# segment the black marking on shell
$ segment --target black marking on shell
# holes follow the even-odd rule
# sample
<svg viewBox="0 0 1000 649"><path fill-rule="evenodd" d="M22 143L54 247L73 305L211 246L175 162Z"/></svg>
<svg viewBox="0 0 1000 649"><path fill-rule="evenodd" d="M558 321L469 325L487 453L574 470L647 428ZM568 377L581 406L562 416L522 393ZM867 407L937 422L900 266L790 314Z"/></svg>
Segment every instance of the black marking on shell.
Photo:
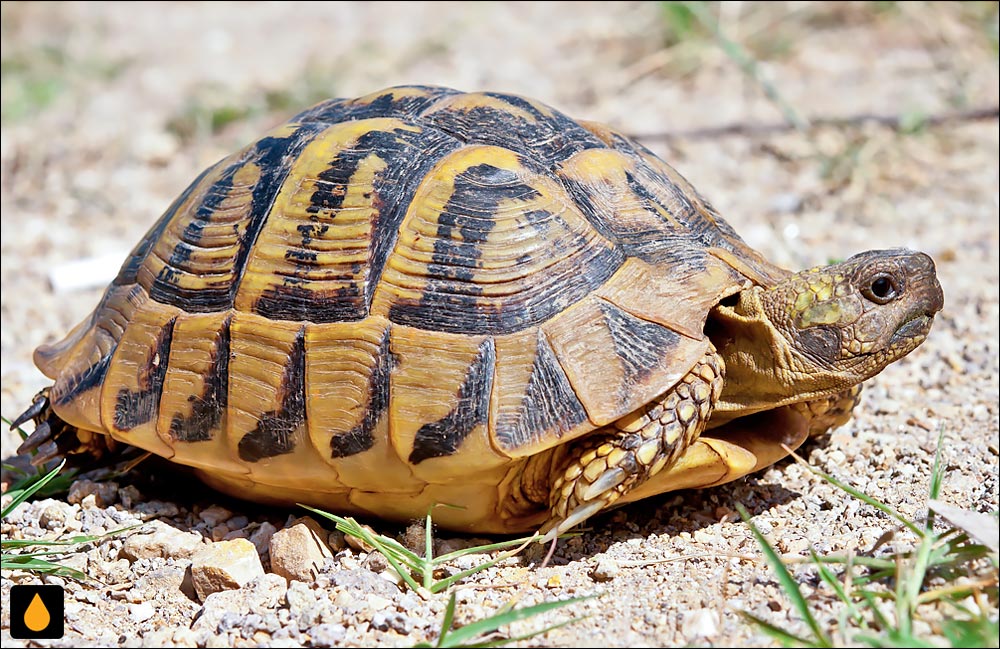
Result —
<svg viewBox="0 0 1000 649"><path fill-rule="evenodd" d="M518 332L546 321L586 296L596 288L603 285L618 269L626 258L619 248L612 248L599 251L594 250L578 255L575 263L563 262L559 270L547 269L540 271L538 281L518 294L500 298L479 298L480 289L472 283L462 293L442 291L442 286L456 286L433 279L429 281L419 300L400 299L390 307L389 319L394 322L428 330L475 335L501 335ZM537 216L545 212L533 212Z"/></svg>
<svg viewBox="0 0 1000 649"><path fill-rule="evenodd" d="M294 258L304 272L291 277L285 277L282 284L266 291L258 298L254 308L255 312L268 318L323 323L361 320L368 316L372 296L398 235L398 228L419 185L430 170L442 157L459 147L459 142L435 130L412 131L405 129L394 129L389 131L370 131L361 135L352 147L341 152L330 161L328 169L319 174L319 188L312 194L308 211L316 215L317 223L299 226L300 247L308 251L314 240L326 234L331 225L322 220L335 220L353 177L364 160L373 154L385 161L386 167L375 176L371 190L373 203L379 212L372 226L367 282L349 281L334 290L321 290L308 285L308 271L315 268L315 259Z"/></svg>
<svg viewBox="0 0 1000 649"><path fill-rule="evenodd" d="M633 160L634 168L625 170L626 185L652 217L646 227L637 227L634 223L616 218L614 206L607 203L607 198L600 195L601 188L558 174L561 182L592 226L606 238L619 244L626 255L654 264L671 266L696 259L695 267L704 267L705 247L721 247L745 257L746 245L736 232L690 184L680 185L654 165L648 158L659 158L640 144L615 136L613 147ZM664 217L664 213L670 215L675 223Z"/></svg>
<svg viewBox="0 0 1000 649"><path fill-rule="evenodd" d="M578 151L590 148L606 148L605 144L566 115L553 110L551 116L543 114L530 103L519 97L500 93L484 93L488 96L531 114L536 120L530 121L518 116L513 112L489 105L476 106L466 110L448 109L431 112L423 117L436 127L468 143L498 146L533 157L549 169Z"/></svg>
<svg viewBox="0 0 1000 649"><path fill-rule="evenodd" d="M112 285L122 286L136 282L138 271L147 258L149 253L176 214L177 210L187 201L193 191L200 185L203 180L218 165L213 165L202 172L173 202L154 225L144 236L132 251L129 257L120 270Z"/></svg>
<svg viewBox="0 0 1000 649"><path fill-rule="evenodd" d="M279 409L270 411L261 416L256 427L241 438L238 444L238 454L243 461L254 462L292 452L296 446L295 433L306 422L305 371L305 326L298 333L286 364L279 391L281 402Z"/></svg>
<svg viewBox="0 0 1000 649"><path fill-rule="evenodd" d="M598 188L564 177L559 178L590 224L607 239L618 244L626 255L654 264L671 264L688 249L701 248L706 241L718 239L714 232L709 232L713 225L697 213L696 209L681 192L668 178L662 177L657 181L681 198L682 213L678 214L676 208L671 212L632 172L626 172L627 185L654 218L655 227L639 228L630 223L618 220L613 212L606 207L601 207L602 201L595 194ZM678 225L671 223L660 212L665 212L677 219Z"/></svg>
<svg viewBox="0 0 1000 649"><path fill-rule="evenodd" d="M540 271L538 281L517 294L501 298L482 298L482 286L475 279L481 256L480 247L484 245L495 223L497 209L502 202L520 199L528 201L540 195L535 188L520 181L515 172L480 163L456 175L453 193L439 215L433 255L426 272L427 282L419 300L401 299L390 306L389 319L394 322L424 329L474 335L486 334L497 335L516 332L545 321L604 284L626 259L619 249L599 249L577 240L577 250L551 250L563 258L574 253L575 261L571 264L565 259L555 267ZM528 210L523 215L528 225L536 229L539 237L545 237L550 223L559 218L544 210Z"/></svg>
<svg viewBox="0 0 1000 649"><path fill-rule="evenodd" d="M669 166L645 146L633 141L616 138L615 149L621 151L635 160L637 172L644 178L641 182L633 176L629 179L632 189L643 183L658 183L667 191L672 194L682 206L682 212L673 214L694 232L698 234L701 242L709 246L718 246L742 255L746 244L738 234L701 193L689 183L683 188L650 164L649 158L655 159L665 165ZM662 206L662 203L649 194L648 199ZM674 168L674 173L682 177Z"/></svg>
<svg viewBox="0 0 1000 649"><path fill-rule="evenodd" d="M358 282L350 282L333 290L320 290L307 286L305 280L295 277L285 277L282 283L269 289L261 294L254 305L254 312L267 318L322 323L361 320L367 316L367 306L361 286Z"/></svg>
<svg viewBox="0 0 1000 649"><path fill-rule="evenodd" d="M369 260L368 280L366 286L366 302L370 305L376 286L380 280L389 256L398 238L400 225L418 188L432 168L445 156L459 148L462 144L448 136L429 129L421 132L411 147L397 145L390 151L380 151L380 156L388 162L386 170L379 177L376 189L381 205L377 219L373 226Z"/></svg>
<svg viewBox="0 0 1000 649"><path fill-rule="evenodd" d="M665 205L639 177L630 171L626 171L625 175L628 187L642 202L651 213L665 212L673 217L680 223L690 228L695 233L700 235L710 228L711 224L700 215L697 209L678 187L667 179L658 175L658 179L662 181L662 188L671 193L676 200L676 205L672 207ZM704 243L710 243L710 239L704 239Z"/></svg>
<svg viewBox="0 0 1000 649"><path fill-rule="evenodd" d="M390 348L390 329L387 328L384 334L378 350L378 357L369 377L368 390L369 397L362 422L349 431L331 436L331 457L336 458L346 457L369 450L375 443L373 431L388 411L390 400L390 375L395 363L395 357Z"/></svg>
<svg viewBox="0 0 1000 649"><path fill-rule="evenodd" d="M487 164L480 164L466 169L455 177L453 192L437 219L437 229L432 259L428 267L428 275L432 279L427 291L457 292L477 295L481 293L478 285L472 282L475 269L481 256L480 249L495 226L496 211L501 202L511 200L531 200L540 194L531 186L521 183L514 172ZM454 236L457 230L458 241Z"/></svg>
<svg viewBox="0 0 1000 649"><path fill-rule="evenodd" d="M190 312L210 312L224 309L231 306L229 283L217 283L193 289L179 286L176 279L180 270L188 271L186 267L194 250L193 246L201 237L201 233L207 224L211 223L214 215L232 188L234 175L248 163L246 155L226 168L221 177L205 190L205 194L193 215L186 225L179 241L171 252L166 264L160 271L150 287L150 296L155 300L176 306L181 306Z"/></svg>
<svg viewBox="0 0 1000 649"><path fill-rule="evenodd" d="M430 458L448 456L458 451L462 443L477 426L487 424L496 355L493 340L488 338L480 344L476 358L469 367L462 385L459 389L456 406L442 419L423 425L415 435L412 452L407 460L414 465Z"/></svg>
<svg viewBox="0 0 1000 649"><path fill-rule="evenodd" d="M169 365L169 356L176 316L163 326L157 335L154 351L138 377L138 392L124 388L118 391L115 405L113 427L121 431L129 431L141 425L155 420L158 414L160 399Z"/></svg>
<svg viewBox="0 0 1000 649"><path fill-rule="evenodd" d="M619 387L619 398L624 401L629 398L629 390L632 385L644 382L654 370L662 366L681 342L681 335L659 324L641 319L626 312L609 302L601 300L599 304L607 326L611 333L617 355L620 360L624 373L623 381Z"/></svg>
<svg viewBox="0 0 1000 649"><path fill-rule="evenodd" d="M216 431L220 429L228 402L228 384L231 336L230 332L231 316L224 320L215 342L211 355L211 370L205 378L202 393L198 395L191 395L192 407L189 415L185 417L175 413L170 425L169 434L173 440L186 442L205 441L212 439Z"/></svg>
<svg viewBox="0 0 1000 649"><path fill-rule="evenodd" d="M58 406L64 406L71 402L77 396L102 385L117 347L117 342L98 362L76 375L69 377L60 377L56 382L50 394L51 402Z"/></svg>
<svg viewBox="0 0 1000 649"><path fill-rule="evenodd" d="M559 179L568 193L590 224L606 239L621 244L620 228L616 228L614 214L608 213L608 209L599 207L600 202L595 200L593 194L600 189L574 179L560 175Z"/></svg>
<svg viewBox="0 0 1000 649"><path fill-rule="evenodd" d="M256 144L260 156L257 161L262 175L253 190L250 221L236 257L235 264L237 276L230 289L229 304L232 304L247 265L247 260L260 232L270 215L273 204L292 166L304 147L325 129L322 124L307 124L301 126L292 134L285 138L264 138Z"/></svg>
<svg viewBox="0 0 1000 649"><path fill-rule="evenodd" d="M210 286L182 287L177 283L178 271L170 263L162 269L150 290L150 295L157 301L175 306L194 313L222 311L233 306L234 298L245 270L250 252L259 234L270 215L272 205L292 165L306 144L326 127L320 123L302 125L287 137L265 137L260 139L238 160L232 163L206 195L206 199L196 212L204 222L211 220L211 213L224 197L236 173L246 164L257 164L260 170L260 177L253 189L247 225L233 262L235 273L233 280ZM175 261L183 260L187 254L182 243L170 256ZM195 231L200 227L193 221L187 225Z"/></svg>
<svg viewBox="0 0 1000 649"><path fill-rule="evenodd" d="M536 355L520 407L516 414L505 413L498 418L495 434L498 445L504 450L513 450L536 443L542 437L560 438L575 426L587 420L586 411L576 394L543 333L539 330Z"/></svg>
<svg viewBox="0 0 1000 649"><path fill-rule="evenodd" d="M366 103L361 103L354 99L336 99L323 102L307 110L293 118L292 122L305 122L318 121L330 124L363 119L382 117L395 117L403 119L414 119L427 108L439 100L447 96L458 94L458 91L448 88L428 86L403 86L385 89L382 94ZM394 91L404 91L412 87L427 92L426 96L410 96L402 95L396 98Z"/></svg>

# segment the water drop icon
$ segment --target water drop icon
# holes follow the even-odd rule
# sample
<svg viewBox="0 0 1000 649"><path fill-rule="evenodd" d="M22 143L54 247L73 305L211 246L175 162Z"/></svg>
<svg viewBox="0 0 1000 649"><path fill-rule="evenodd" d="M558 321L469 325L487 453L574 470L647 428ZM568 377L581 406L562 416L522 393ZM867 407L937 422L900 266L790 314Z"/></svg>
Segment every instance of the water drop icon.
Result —
<svg viewBox="0 0 1000 649"><path fill-rule="evenodd" d="M26 610L24 616L25 625L31 630L37 633L45 629L50 623L51 617L49 612L38 593L36 593Z"/></svg>

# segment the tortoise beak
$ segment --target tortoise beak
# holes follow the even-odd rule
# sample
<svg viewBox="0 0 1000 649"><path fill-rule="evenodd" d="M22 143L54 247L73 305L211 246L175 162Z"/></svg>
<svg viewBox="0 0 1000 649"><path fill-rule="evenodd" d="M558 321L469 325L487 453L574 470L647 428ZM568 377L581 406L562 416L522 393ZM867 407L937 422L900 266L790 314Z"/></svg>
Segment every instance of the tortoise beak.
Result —
<svg viewBox="0 0 1000 649"><path fill-rule="evenodd" d="M942 288L937 278L935 264L929 255L915 251L904 257L899 264L906 280L909 306L909 313L897 329L893 338L915 337L925 337L930 330L934 317L944 307L944 297Z"/></svg>
<svg viewBox="0 0 1000 649"><path fill-rule="evenodd" d="M904 259L902 265L908 279L908 283L912 292L915 310L921 310L923 315L932 319L937 312L941 311L944 305L944 297L942 288L937 278L935 265L931 257L921 252L914 252Z"/></svg>

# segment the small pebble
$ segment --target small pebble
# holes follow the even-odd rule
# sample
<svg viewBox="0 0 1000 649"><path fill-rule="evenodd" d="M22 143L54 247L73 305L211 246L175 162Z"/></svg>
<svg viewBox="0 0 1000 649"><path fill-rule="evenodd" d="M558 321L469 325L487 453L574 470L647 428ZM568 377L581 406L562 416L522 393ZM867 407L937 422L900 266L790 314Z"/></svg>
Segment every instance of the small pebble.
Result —
<svg viewBox="0 0 1000 649"><path fill-rule="evenodd" d="M343 644L346 637L346 627L341 624L334 624L324 623L316 626L309 630L309 634L312 640L312 646L320 646L333 647Z"/></svg>
<svg viewBox="0 0 1000 649"><path fill-rule="evenodd" d="M265 556L269 551L269 547L271 538L278 529L268 521L264 521L254 530L250 534L248 538L254 545L261 556Z"/></svg>
<svg viewBox="0 0 1000 649"><path fill-rule="evenodd" d="M616 561L609 558L601 558L591 572L591 577L596 581L602 582L614 579L620 572L620 568Z"/></svg>
<svg viewBox="0 0 1000 649"><path fill-rule="evenodd" d="M117 502L119 488L116 482L96 482L89 480L81 479L73 482L67 496L67 502L80 505L85 508L105 508ZM94 498L89 499L90 495Z"/></svg>
<svg viewBox="0 0 1000 649"><path fill-rule="evenodd" d="M199 518L211 527L215 527L225 522L232 516L232 512L225 508L217 505L213 505L206 508L199 513Z"/></svg>
<svg viewBox="0 0 1000 649"><path fill-rule="evenodd" d="M137 623L146 621L155 615L156 611L155 607L149 602L129 604L129 615Z"/></svg>
<svg viewBox="0 0 1000 649"><path fill-rule="evenodd" d="M160 520L152 520L126 538L121 553L127 558L134 560L153 557L172 558L188 558L202 547L203 539L199 534L181 531Z"/></svg>
<svg viewBox="0 0 1000 649"><path fill-rule="evenodd" d="M314 581L325 559L333 557L333 553L326 541L328 534L315 520L309 517L303 517L290 526L274 533L271 537L269 545L269 553L272 572L288 579L309 582Z"/></svg>
<svg viewBox="0 0 1000 649"><path fill-rule="evenodd" d="M264 574L260 559L253 544L243 538L230 541L222 541L208 545L192 557L191 575L195 591L203 602L208 595L219 591L240 588L255 578Z"/></svg>

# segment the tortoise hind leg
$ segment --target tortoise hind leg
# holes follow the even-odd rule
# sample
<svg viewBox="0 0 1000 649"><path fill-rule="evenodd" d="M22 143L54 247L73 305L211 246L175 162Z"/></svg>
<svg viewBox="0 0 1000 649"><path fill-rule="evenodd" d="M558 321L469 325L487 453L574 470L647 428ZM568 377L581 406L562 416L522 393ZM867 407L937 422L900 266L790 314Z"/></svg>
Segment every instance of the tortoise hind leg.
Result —
<svg viewBox="0 0 1000 649"><path fill-rule="evenodd" d="M701 434L722 391L724 374L724 362L711 346L707 353L677 385L657 400L586 438L573 448L550 492L550 519L543 527L549 539L564 532L609 506L672 464Z"/></svg>
<svg viewBox="0 0 1000 649"><path fill-rule="evenodd" d="M35 423L35 430L27 436L17 450L18 455L35 452L31 460L32 465L39 466L52 459L60 457L84 456L88 459L97 460L117 450L118 443L109 436L81 429L62 420L52 409L49 394L50 388L45 388L34 397L32 405L11 423L12 430L32 419Z"/></svg>

